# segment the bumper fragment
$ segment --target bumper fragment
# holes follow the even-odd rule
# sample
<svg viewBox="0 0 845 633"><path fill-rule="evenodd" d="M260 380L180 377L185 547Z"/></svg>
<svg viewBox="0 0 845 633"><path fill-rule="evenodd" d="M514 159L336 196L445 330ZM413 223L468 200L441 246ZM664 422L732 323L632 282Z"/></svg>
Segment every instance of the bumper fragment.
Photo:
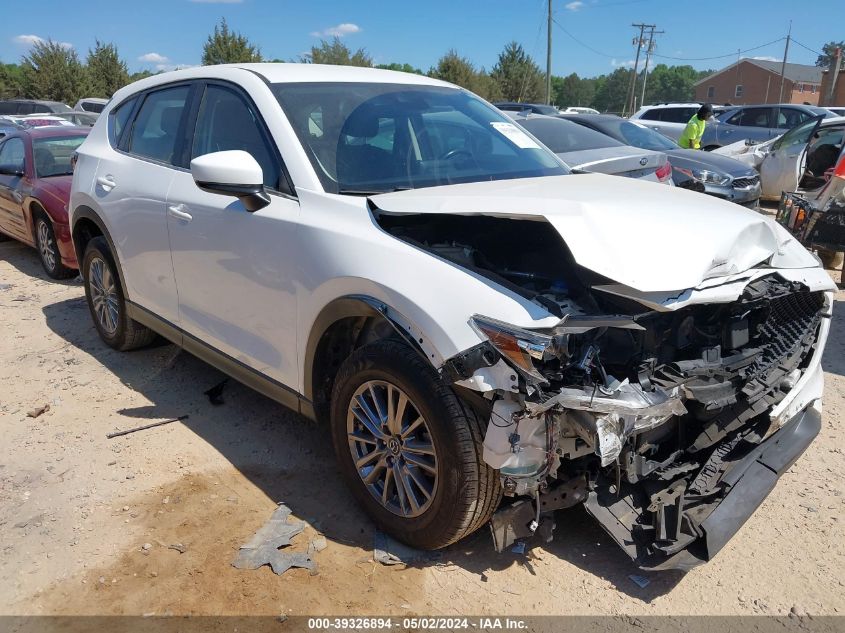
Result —
<svg viewBox="0 0 845 633"><path fill-rule="evenodd" d="M634 561L640 568L648 570L678 569L687 570L712 559L742 526L773 489L781 475L792 466L821 430L820 408L812 404L790 420L775 433L728 465L708 495L689 494L681 483L662 491L649 493L642 485L620 484L617 492L617 482L603 481L590 493L585 505L587 510Z"/></svg>

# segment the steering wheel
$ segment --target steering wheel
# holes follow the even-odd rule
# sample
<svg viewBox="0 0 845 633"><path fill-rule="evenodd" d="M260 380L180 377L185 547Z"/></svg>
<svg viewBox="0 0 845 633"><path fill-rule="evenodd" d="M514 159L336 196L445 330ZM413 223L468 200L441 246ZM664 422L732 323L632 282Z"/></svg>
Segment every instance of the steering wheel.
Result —
<svg viewBox="0 0 845 633"><path fill-rule="evenodd" d="M453 159L459 156L463 156L470 159L475 159L473 153L466 149L462 148L455 148L448 151L438 157L438 160L444 161Z"/></svg>

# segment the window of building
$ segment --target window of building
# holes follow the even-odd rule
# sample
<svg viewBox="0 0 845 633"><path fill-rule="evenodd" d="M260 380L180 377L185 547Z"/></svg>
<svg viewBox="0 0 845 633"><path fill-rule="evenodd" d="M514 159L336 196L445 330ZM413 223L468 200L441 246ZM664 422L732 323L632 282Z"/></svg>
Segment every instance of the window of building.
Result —
<svg viewBox="0 0 845 633"><path fill-rule="evenodd" d="M735 88L735 98L741 98L743 95L743 86L742 84L738 84Z"/></svg>
<svg viewBox="0 0 845 633"><path fill-rule="evenodd" d="M707 90L707 99L710 100L714 99L715 95L715 86L709 86Z"/></svg>

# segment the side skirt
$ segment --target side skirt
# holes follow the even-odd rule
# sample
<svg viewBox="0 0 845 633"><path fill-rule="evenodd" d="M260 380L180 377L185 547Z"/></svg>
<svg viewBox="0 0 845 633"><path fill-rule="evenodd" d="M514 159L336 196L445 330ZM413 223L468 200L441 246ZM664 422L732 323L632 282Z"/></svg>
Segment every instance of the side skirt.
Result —
<svg viewBox="0 0 845 633"><path fill-rule="evenodd" d="M223 372L247 386L275 401L311 419L315 419L313 404L308 399L289 387L264 375L240 361L220 351L135 303L126 300L127 315L193 355Z"/></svg>

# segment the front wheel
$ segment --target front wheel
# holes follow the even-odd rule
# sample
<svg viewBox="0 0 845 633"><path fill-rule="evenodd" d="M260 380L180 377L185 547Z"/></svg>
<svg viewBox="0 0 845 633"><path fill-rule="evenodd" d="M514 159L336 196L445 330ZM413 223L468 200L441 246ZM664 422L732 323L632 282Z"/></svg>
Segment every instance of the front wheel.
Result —
<svg viewBox="0 0 845 633"><path fill-rule="evenodd" d="M357 499L381 528L396 538L416 548L438 549L455 542L476 530L487 522L502 498L498 473L482 460L482 443L486 425L471 408L464 404L424 358L400 341L382 340L358 349L343 364L335 381L331 405L331 421L333 442L341 473Z"/></svg>

